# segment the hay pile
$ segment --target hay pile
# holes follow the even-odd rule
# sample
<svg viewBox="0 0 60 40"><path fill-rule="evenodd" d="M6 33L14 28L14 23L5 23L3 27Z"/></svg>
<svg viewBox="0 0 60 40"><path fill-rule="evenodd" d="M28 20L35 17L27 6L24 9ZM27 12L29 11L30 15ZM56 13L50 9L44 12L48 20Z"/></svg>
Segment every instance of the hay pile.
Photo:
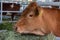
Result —
<svg viewBox="0 0 60 40"><path fill-rule="evenodd" d="M0 34L0 40L55 40L55 36L51 34L47 35L48 36L43 36L31 35L24 35L17 33L13 31L1 31Z"/></svg>

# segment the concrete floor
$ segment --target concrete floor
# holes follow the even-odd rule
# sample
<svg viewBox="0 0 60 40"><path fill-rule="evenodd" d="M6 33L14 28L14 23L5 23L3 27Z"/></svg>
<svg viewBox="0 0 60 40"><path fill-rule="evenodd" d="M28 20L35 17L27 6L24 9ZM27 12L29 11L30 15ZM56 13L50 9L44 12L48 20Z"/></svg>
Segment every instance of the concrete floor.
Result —
<svg viewBox="0 0 60 40"><path fill-rule="evenodd" d="M60 40L60 37L56 37L56 40Z"/></svg>

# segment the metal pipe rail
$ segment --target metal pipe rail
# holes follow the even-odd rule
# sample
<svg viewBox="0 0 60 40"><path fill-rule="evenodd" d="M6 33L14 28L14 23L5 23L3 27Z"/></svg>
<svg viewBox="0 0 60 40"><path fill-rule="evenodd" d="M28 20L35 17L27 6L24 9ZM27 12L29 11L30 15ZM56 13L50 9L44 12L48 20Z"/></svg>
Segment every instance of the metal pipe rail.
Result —
<svg viewBox="0 0 60 40"><path fill-rule="evenodd" d="M0 2L7 3L16 3L17 4L21 3L21 1L0 1Z"/></svg>
<svg viewBox="0 0 60 40"><path fill-rule="evenodd" d="M39 2L41 1L37 2L39 4L37 5L44 6L60 6L60 2Z"/></svg>

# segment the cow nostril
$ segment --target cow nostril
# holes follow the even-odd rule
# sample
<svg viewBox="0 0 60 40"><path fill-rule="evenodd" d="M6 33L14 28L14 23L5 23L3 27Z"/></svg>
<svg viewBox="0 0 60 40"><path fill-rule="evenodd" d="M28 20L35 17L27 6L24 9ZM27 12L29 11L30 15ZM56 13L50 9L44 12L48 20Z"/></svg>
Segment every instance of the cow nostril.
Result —
<svg viewBox="0 0 60 40"><path fill-rule="evenodd" d="M17 27L14 27L14 30L17 31Z"/></svg>
<svg viewBox="0 0 60 40"><path fill-rule="evenodd" d="M14 29L17 30L17 27Z"/></svg>

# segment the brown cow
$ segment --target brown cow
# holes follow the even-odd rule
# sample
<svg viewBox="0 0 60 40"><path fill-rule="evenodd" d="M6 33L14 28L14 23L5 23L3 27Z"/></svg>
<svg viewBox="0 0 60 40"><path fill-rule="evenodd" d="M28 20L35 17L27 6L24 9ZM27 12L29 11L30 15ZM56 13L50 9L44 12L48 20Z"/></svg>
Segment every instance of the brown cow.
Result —
<svg viewBox="0 0 60 40"><path fill-rule="evenodd" d="M57 36L60 36L60 9L52 8L45 8L38 6L36 2L33 2L28 5L28 6L22 13L20 20L16 23L15 28L17 31L17 32L22 33L30 33L38 35L45 35L51 33L52 33Z"/></svg>

